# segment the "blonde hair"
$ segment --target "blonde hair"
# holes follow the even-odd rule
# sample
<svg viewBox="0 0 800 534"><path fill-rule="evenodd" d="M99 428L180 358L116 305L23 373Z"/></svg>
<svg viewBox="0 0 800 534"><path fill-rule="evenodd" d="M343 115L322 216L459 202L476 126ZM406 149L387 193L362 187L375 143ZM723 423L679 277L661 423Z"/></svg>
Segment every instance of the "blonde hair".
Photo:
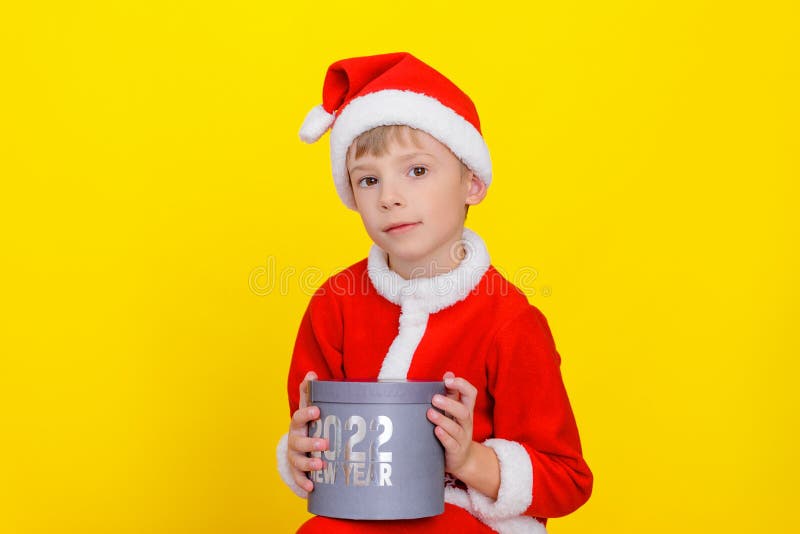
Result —
<svg viewBox="0 0 800 534"><path fill-rule="evenodd" d="M398 142L403 143L409 140L417 146L420 146L418 140L418 134L421 130L405 125L385 125L373 128L359 135L353 142L349 150L348 154L356 159L368 154L374 156L383 156L388 150L388 148L392 142ZM462 169L462 177L470 169L457 157Z"/></svg>

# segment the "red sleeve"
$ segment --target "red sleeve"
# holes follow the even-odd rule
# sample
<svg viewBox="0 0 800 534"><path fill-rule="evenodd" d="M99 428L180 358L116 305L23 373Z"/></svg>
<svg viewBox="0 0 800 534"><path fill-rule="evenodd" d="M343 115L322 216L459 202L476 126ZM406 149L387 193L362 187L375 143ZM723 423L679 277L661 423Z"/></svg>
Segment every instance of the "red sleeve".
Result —
<svg viewBox="0 0 800 534"><path fill-rule="evenodd" d="M299 386L308 371L314 371L320 379L344 378L342 362L343 332L343 320L339 304L336 299L335 292L330 290L330 278L312 297L301 321L294 347L287 382L290 416L299 408Z"/></svg>
<svg viewBox="0 0 800 534"><path fill-rule="evenodd" d="M587 501L592 491L593 476L583 458L578 430L560 371L560 357L557 351L546 319L537 308L531 306L497 331L494 344L495 353L490 356L489 375L489 388L494 400L494 436L522 445L530 458L533 476L531 496L524 495L529 505L523 514L540 518L559 517L571 513Z"/></svg>

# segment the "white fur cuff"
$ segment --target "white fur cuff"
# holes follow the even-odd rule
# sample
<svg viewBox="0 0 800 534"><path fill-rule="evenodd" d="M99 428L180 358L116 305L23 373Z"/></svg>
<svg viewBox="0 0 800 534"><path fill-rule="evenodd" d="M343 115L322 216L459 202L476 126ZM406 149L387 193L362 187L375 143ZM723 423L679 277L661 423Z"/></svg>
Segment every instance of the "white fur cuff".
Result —
<svg viewBox="0 0 800 534"><path fill-rule="evenodd" d="M288 433L285 433L280 439L277 446L277 465L280 476L284 483L298 496L304 498L308 498L308 492L296 484L292 476L290 467L287 456L288 446Z"/></svg>
<svg viewBox="0 0 800 534"><path fill-rule="evenodd" d="M466 491L452 487L445 487L445 502L458 506L466 510L476 517L482 522L499 534L547 534L547 531L543 524L532 517L528 516L519 516L502 519L490 519L478 517L471 501L469 495Z"/></svg>
<svg viewBox="0 0 800 534"><path fill-rule="evenodd" d="M487 520L486 524L500 534L547 534L546 528L534 518L527 516L521 516L500 520Z"/></svg>
<svg viewBox="0 0 800 534"><path fill-rule="evenodd" d="M498 457L500 468L500 485L496 501L472 488L467 489L476 517L487 520L498 520L517 516L526 511L532 502L533 476L531 460L525 448L517 442L501 439L490 439L483 442L484 445L493 449Z"/></svg>

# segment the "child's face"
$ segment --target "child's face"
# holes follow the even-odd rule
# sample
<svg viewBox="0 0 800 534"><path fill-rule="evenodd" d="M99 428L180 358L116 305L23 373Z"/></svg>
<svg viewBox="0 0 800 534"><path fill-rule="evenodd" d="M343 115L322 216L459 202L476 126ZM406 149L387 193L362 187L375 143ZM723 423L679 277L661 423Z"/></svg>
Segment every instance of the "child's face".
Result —
<svg viewBox="0 0 800 534"><path fill-rule="evenodd" d="M414 143L407 137L390 142L385 153L377 156L368 153L356 159L352 147L348 155L347 164L356 205L367 232L374 242L388 253L391 267L402 265L407 269L419 267L425 272L417 272L415 276L428 276L447 271L459 262L453 261L454 245L461 239L467 205L478 204L486 195L486 185L469 171L464 171L461 163L446 146L425 132L418 131ZM430 267L440 267L440 271L431 273Z"/></svg>

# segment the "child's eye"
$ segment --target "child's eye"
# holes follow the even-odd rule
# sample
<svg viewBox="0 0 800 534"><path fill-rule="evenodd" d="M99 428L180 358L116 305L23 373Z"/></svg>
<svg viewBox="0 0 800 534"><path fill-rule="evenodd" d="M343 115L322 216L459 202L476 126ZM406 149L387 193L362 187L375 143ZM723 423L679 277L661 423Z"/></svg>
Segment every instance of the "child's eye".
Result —
<svg viewBox="0 0 800 534"><path fill-rule="evenodd" d="M357 184L361 187L368 187L377 183L377 178L373 176L368 176L361 178Z"/></svg>
<svg viewBox="0 0 800 534"><path fill-rule="evenodd" d="M414 166L410 171L410 175L414 176L415 177L419 177L423 176L428 173L427 172L427 168L423 166Z"/></svg>

